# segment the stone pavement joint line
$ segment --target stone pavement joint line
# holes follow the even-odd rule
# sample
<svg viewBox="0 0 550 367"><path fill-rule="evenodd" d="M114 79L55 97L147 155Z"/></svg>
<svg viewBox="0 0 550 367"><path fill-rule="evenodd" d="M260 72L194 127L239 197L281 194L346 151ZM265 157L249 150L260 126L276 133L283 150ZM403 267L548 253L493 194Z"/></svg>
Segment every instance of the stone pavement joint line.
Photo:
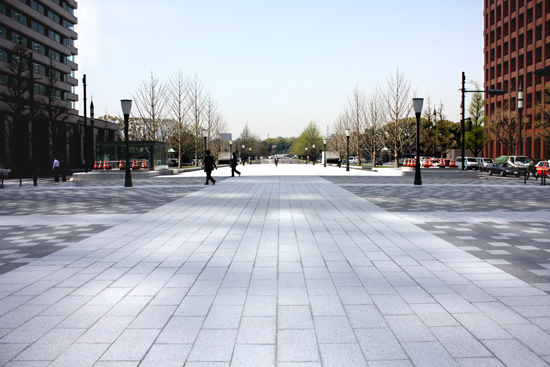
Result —
<svg viewBox="0 0 550 367"><path fill-rule="evenodd" d="M247 176L227 179L143 213L99 216L93 224L106 226L100 231L0 276L0 366L291 366L548 366L550 361L550 295L420 227L319 176ZM10 225L20 225L34 216L10 218ZM47 226L47 216L37 216Z"/></svg>

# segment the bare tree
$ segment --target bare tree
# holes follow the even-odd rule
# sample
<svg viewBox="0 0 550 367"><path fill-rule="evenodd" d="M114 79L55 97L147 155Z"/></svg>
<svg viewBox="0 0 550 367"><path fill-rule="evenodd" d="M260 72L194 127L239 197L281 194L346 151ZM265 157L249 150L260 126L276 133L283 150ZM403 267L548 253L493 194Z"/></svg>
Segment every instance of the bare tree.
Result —
<svg viewBox="0 0 550 367"><path fill-rule="evenodd" d="M519 142L519 117L517 111L513 111L507 104L502 108L497 108L495 112L491 115L486 124L486 126L489 130L492 136L494 136L506 149L509 154L514 154Z"/></svg>
<svg viewBox="0 0 550 367"><path fill-rule="evenodd" d="M188 87L189 93L190 133L191 132L193 139L193 145L195 152L195 165L198 165L199 152L203 137L203 131L205 128L203 118L203 113L206 105L206 101L203 90L203 85L196 74L192 79L189 79Z"/></svg>
<svg viewBox="0 0 550 367"><path fill-rule="evenodd" d="M182 147L184 144L184 140L187 135L189 115L190 110L188 80L180 70L169 78L169 85L168 90L170 113L173 122L172 126L173 137L177 144L178 160L178 167L181 168L182 154Z"/></svg>
<svg viewBox="0 0 550 367"><path fill-rule="evenodd" d="M376 164L376 157L377 153L384 145L384 136L382 128L386 120L384 102L380 93L379 89L375 89L367 98L366 105L366 120L367 124L366 129L366 134L368 141L367 145L370 149L372 157L372 162L373 168Z"/></svg>
<svg viewBox="0 0 550 367"><path fill-rule="evenodd" d="M8 71L11 75L11 82L8 87L6 92L1 94L1 99L8 107L9 114L6 120L7 126L6 130L8 143L10 148L10 155L13 168L20 171L26 168L30 159L29 153L30 143L30 125L31 115L28 108L30 104L31 95L28 87L31 85L29 63L29 52L21 39L13 46L11 63L8 64Z"/></svg>
<svg viewBox="0 0 550 367"><path fill-rule="evenodd" d="M142 139L153 141L166 141L168 136L168 130L165 125L166 107L166 95L167 89L165 85L161 83L160 79L151 72L151 76L149 81L143 81L135 95L133 96L136 108L140 117L140 123L142 126Z"/></svg>
<svg viewBox="0 0 550 367"><path fill-rule="evenodd" d="M346 126L347 122L347 119L343 112L341 113L333 125L332 129L334 132L329 141L329 149L336 152L340 158L347 155L347 139L345 133Z"/></svg>
<svg viewBox="0 0 550 367"><path fill-rule="evenodd" d="M350 130L350 144L355 151L355 153L360 163L360 160L362 149L365 145L366 112L366 99L364 91L357 86L348 98L348 105L344 113L346 121L346 125Z"/></svg>
<svg viewBox="0 0 550 367"><path fill-rule="evenodd" d="M386 91L381 91L385 104L387 118L387 122L385 126L389 141L393 150L395 159L395 166L399 167L399 159L402 153L410 148L416 133L411 131L409 117L412 110L412 100L410 94L410 84L397 69L395 76L390 76L387 80Z"/></svg>

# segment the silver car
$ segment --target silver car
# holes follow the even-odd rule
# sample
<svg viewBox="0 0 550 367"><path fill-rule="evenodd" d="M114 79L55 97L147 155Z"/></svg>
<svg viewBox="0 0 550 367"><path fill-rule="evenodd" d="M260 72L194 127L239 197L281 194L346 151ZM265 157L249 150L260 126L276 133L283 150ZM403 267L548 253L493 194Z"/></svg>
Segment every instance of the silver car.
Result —
<svg viewBox="0 0 550 367"><path fill-rule="evenodd" d="M492 158L488 158L482 157L481 158L477 158L479 170L480 168L482 171L486 171L488 166L494 163L494 161Z"/></svg>
<svg viewBox="0 0 550 367"><path fill-rule="evenodd" d="M0 164L0 175L6 176L10 174L11 172L11 170L7 168L4 164Z"/></svg>

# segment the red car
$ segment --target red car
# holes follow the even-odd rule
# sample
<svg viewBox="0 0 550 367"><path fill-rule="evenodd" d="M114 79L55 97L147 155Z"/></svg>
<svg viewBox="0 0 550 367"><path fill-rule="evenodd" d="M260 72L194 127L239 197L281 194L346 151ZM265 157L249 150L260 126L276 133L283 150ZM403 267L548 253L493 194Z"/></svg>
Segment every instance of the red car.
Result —
<svg viewBox="0 0 550 367"><path fill-rule="evenodd" d="M537 175L540 176L545 175L543 176L548 176L550 168L550 164L549 161L541 161L537 163L536 167Z"/></svg>

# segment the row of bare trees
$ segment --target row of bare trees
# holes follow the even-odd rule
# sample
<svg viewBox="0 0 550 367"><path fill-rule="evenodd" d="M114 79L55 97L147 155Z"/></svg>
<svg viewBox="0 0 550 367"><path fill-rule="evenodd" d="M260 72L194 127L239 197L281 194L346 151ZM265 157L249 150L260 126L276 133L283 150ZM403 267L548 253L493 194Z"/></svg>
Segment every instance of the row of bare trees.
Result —
<svg viewBox="0 0 550 367"><path fill-rule="evenodd" d="M416 150L415 144L416 136L416 121L413 115L412 99L416 93L412 91L410 82L397 69L395 74L388 77L384 86L378 86L369 94L357 86L350 95L344 108L333 125L334 133L329 142L329 149L335 151L341 156L347 155L347 137L345 133L346 128L350 130L350 155L359 157L366 156L372 158L372 165L384 150L395 159L395 165L398 166L399 159L405 154L409 154ZM424 102L424 113L421 119L420 150L426 154L445 153L458 145L458 124L447 120L444 113L444 106L440 103L439 108L432 105L429 97Z"/></svg>
<svg viewBox="0 0 550 367"><path fill-rule="evenodd" d="M168 81L164 82L152 72L150 78L142 82L133 96L135 103L135 112L130 125L130 139L135 140L142 140L168 142L177 150L180 164L184 155L193 155L197 165L199 154L202 150L205 129L207 134L208 148L215 154L220 151L223 143L220 136L227 131L227 125L219 109L218 103L213 98L209 92L205 91L203 84L196 74L190 78L179 71L169 76Z"/></svg>
<svg viewBox="0 0 550 367"><path fill-rule="evenodd" d="M365 151L371 156L374 164L378 153L384 147L392 151L397 163L401 154L410 150L415 134L410 117L412 109L412 97L410 84L397 69L395 76L390 76L385 87L378 86L369 95L357 86L348 98L347 103L333 126L334 135L330 142L330 149L336 151L342 156L346 155L347 145L346 129L350 129L350 154L361 157Z"/></svg>

